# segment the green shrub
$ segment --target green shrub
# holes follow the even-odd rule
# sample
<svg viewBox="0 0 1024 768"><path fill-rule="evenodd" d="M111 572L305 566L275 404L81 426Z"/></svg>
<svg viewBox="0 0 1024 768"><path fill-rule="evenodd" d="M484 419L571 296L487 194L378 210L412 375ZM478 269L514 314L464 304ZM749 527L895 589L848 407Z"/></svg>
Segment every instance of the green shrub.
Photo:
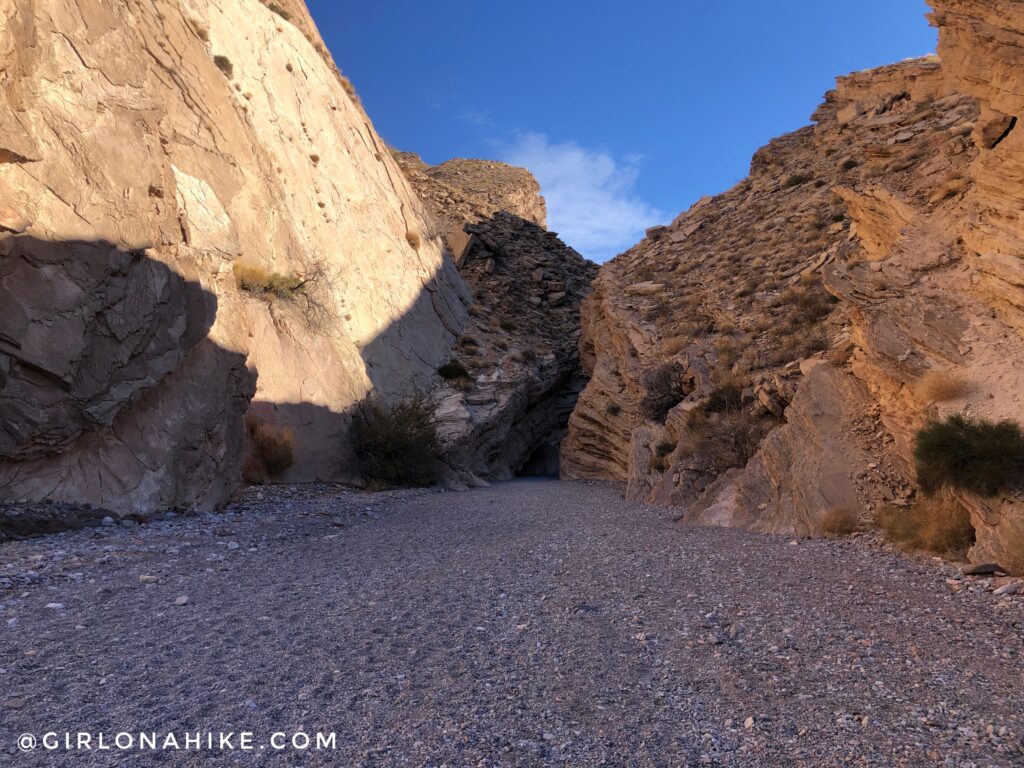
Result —
<svg viewBox="0 0 1024 768"><path fill-rule="evenodd" d="M465 366L457 360L453 359L438 367L437 371L441 377L447 380L453 380L466 377L469 377L469 373Z"/></svg>
<svg viewBox="0 0 1024 768"><path fill-rule="evenodd" d="M233 65L229 58L223 55L216 55L212 58L215 64L229 79L233 77Z"/></svg>
<svg viewBox="0 0 1024 768"><path fill-rule="evenodd" d="M982 419L972 419L956 413L943 421L929 423L917 433L914 454L919 487L930 496L945 485L973 492L983 496L993 496L1001 490L1019 482L1024 471L1024 435L1019 424L1008 420L996 423Z"/></svg>
<svg viewBox="0 0 1024 768"><path fill-rule="evenodd" d="M391 406L374 397L366 398L356 409L353 419L351 438L363 475L371 484L424 487L435 484L439 478L439 462L440 446L433 409L425 397L418 395Z"/></svg>

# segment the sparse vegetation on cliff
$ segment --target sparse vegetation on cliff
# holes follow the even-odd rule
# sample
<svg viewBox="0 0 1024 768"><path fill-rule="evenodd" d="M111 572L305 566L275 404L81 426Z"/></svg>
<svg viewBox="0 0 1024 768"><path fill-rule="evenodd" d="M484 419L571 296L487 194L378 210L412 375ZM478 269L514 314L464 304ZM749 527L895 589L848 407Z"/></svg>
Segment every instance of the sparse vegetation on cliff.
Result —
<svg viewBox="0 0 1024 768"><path fill-rule="evenodd" d="M942 421L933 421L917 432L914 453L918 484L926 494L932 495L945 486L960 489L989 497L1020 482L1024 471L1024 433L1018 423L1007 420L998 423L982 419L974 419L955 413Z"/></svg>
<svg viewBox="0 0 1024 768"><path fill-rule="evenodd" d="M214 63L223 74L230 79L233 77L233 65L229 58L223 55L218 54L213 57Z"/></svg>
<svg viewBox="0 0 1024 768"><path fill-rule="evenodd" d="M942 402L956 399L965 395L970 391L970 384L966 379L954 373L936 370L926 374L917 381L914 387L915 394L922 400L926 402Z"/></svg>
<svg viewBox="0 0 1024 768"><path fill-rule="evenodd" d="M317 260L309 260L301 274L284 274L267 270L257 265L243 261L235 262L232 268L237 287L242 291L256 297L269 301L277 300L292 303L299 307L305 324L312 330L322 330L335 317L329 290L329 277L325 264Z"/></svg>
<svg viewBox="0 0 1024 768"><path fill-rule="evenodd" d="M386 486L390 485L423 487L435 484L439 478L439 461L440 445L433 408L426 397L418 395L393 405L371 396L358 405L354 414L351 432L351 442L364 477L373 486Z"/></svg>
<svg viewBox="0 0 1024 768"><path fill-rule="evenodd" d="M674 363L668 362L644 373L643 382L645 394L640 405L644 418L663 423L669 411L682 400L685 395L680 378L682 370Z"/></svg>

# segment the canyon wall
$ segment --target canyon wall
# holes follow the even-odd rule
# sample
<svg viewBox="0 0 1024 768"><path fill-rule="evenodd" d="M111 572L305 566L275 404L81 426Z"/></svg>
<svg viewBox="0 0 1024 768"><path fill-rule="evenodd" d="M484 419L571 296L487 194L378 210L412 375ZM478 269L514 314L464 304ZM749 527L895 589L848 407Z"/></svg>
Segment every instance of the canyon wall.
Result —
<svg viewBox="0 0 1024 768"><path fill-rule="evenodd" d="M701 200L668 226L650 229L644 241L602 268L583 310L581 356L591 378L572 417L561 455L564 477L625 479L630 497L679 506L684 520L796 534L817 534L836 511L869 519L880 506L909 507L917 496L912 455L915 431L928 421L954 413L1024 423L1024 276L1021 258L1024 138L1016 123L1021 110L1024 16L1018 3L936 0L933 20L940 32L940 55L840 77L808 127L775 140L754 155L749 178L723 194ZM971 558L1024 570L1024 500L1017 489L986 498L959 491L977 534ZM924 382L945 379L966 384L939 398Z"/></svg>
<svg viewBox="0 0 1024 768"><path fill-rule="evenodd" d="M357 480L345 438L351 406L372 391L391 397L432 386L466 320L470 295L408 182L329 57L302 2L263 3L253 0L158 0L120 3L0 0L0 497L85 501L121 511L220 503L237 485L244 455L246 410L294 434L296 461L280 480ZM240 265L280 290L238 280Z"/></svg>
<svg viewBox="0 0 1024 768"><path fill-rule="evenodd" d="M469 316L439 387L434 388L441 434L449 446L448 463L481 478L504 479L520 473L558 475L558 448L584 381L578 353L580 306L598 269L545 228L546 210L537 181L525 170L494 161L455 159L432 167L410 152L395 155L433 217L434 230L448 245L460 273L473 295Z"/></svg>

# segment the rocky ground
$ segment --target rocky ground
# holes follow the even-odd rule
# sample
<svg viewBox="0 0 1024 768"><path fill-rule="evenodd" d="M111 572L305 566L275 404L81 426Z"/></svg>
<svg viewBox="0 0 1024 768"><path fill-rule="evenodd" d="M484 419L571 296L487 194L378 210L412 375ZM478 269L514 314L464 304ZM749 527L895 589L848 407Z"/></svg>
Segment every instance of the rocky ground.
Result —
<svg viewBox="0 0 1024 768"><path fill-rule="evenodd" d="M324 485L249 491L222 514L105 525L0 545L0 759L4 765L196 765L195 753L18 753L16 735L48 731L253 731L258 746L274 731L336 731L334 752L286 751L288 765L418 766L535 765L692 766L1011 766L1024 764L1024 597L1007 594L1006 580L963 578L953 566L887 551L865 540L808 540L672 523L669 512L623 501L618 486L519 480L459 494L396 492L368 495ZM281 753L259 750L208 754L212 764L281 764Z"/></svg>

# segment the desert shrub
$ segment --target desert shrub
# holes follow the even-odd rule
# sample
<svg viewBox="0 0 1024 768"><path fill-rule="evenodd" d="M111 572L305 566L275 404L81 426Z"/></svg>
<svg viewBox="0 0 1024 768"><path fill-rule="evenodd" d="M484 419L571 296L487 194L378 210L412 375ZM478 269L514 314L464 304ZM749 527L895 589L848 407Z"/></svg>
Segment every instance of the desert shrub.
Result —
<svg viewBox="0 0 1024 768"><path fill-rule="evenodd" d="M292 466L294 462L294 439L291 430L287 428L281 429L267 423L254 414L248 414L246 423L249 440L249 452L243 468L243 474L246 481L255 484L261 484Z"/></svg>
<svg viewBox="0 0 1024 768"><path fill-rule="evenodd" d="M704 413L720 413L732 410L738 410L742 405L742 387L734 382L726 382L712 391L703 406Z"/></svg>
<svg viewBox="0 0 1024 768"><path fill-rule="evenodd" d="M286 21L291 21L291 15L277 3L271 2L266 5L270 10L279 16Z"/></svg>
<svg viewBox="0 0 1024 768"><path fill-rule="evenodd" d="M677 354L687 347L690 340L688 336L684 335L672 336L663 342L662 349L663 354L670 356Z"/></svg>
<svg viewBox="0 0 1024 768"><path fill-rule="evenodd" d="M914 392L922 400L928 402L942 402L956 399L970 392L970 386L966 379L954 373L936 370L928 372L917 381L914 386Z"/></svg>
<svg viewBox="0 0 1024 768"><path fill-rule="evenodd" d="M846 217L844 213L838 212L832 215L830 220L834 223L839 223L844 221Z"/></svg>
<svg viewBox="0 0 1024 768"><path fill-rule="evenodd" d="M616 416L620 414L622 410L618 404L614 403L609 403L607 406L605 411L607 415L612 416Z"/></svg>
<svg viewBox="0 0 1024 768"><path fill-rule="evenodd" d="M668 467L668 463L667 458L672 454L676 447L676 443L662 438L655 446L653 454L650 463L650 468L659 472L665 471Z"/></svg>
<svg viewBox="0 0 1024 768"><path fill-rule="evenodd" d="M213 58L214 63L222 73L230 79L233 77L233 65L229 58L223 55L215 55Z"/></svg>
<svg viewBox="0 0 1024 768"><path fill-rule="evenodd" d="M537 355L536 351L530 348L523 348L518 354L520 361L530 364L534 363L537 359Z"/></svg>
<svg viewBox="0 0 1024 768"><path fill-rule="evenodd" d="M809 174L801 173L794 174L787 178L784 183L784 187L791 188L805 183L811 180L813 178Z"/></svg>
<svg viewBox="0 0 1024 768"><path fill-rule="evenodd" d="M840 166L842 171L849 171L859 166L859 162L852 158L848 158Z"/></svg>
<svg viewBox="0 0 1024 768"><path fill-rule="evenodd" d="M814 290L812 289L800 294L794 302L794 313L792 321L795 325L807 325L816 323L828 316L833 310L838 300L833 296L821 289Z"/></svg>
<svg viewBox="0 0 1024 768"><path fill-rule="evenodd" d="M453 380L469 376L469 372L463 364L457 360L453 359L438 367L437 372L443 378L447 380Z"/></svg>
<svg viewBox="0 0 1024 768"><path fill-rule="evenodd" d="M355 410L351 432L351 440L363 475L372 485L393 485L423 487L436 483L439 477L440 442L437 433L433 408L425 397L419 395L390 406L372 396L361 402Z"/></svg>
<svg viewBox="0 0 1024 768"><path fill-rule="evenodd" d="M420 234L414 230L410 230L405 233L405 238L408 243L413 249L417 250L421 247L422 241Z"/></svg>
<svg viewBox="0 0 1024 768"><path fill-rule="evenodd" d="M644 373L642 383L645 390L645 394L640 405L643 416L648 419L658 422L664 422L669 411L685 397L681 379L679 366L674 363L666 363Z"/></svg>
<svg viewBox="0 0 1024 768"><path fill-rule="evenodd" d="M696 409L687 414L686 427L691 439L686 442L689 452L711 472L720 473L734 467L744 466L756 452L761 441L775 423L768 419L755 417L741 410L732 410L709 414L705 409Z"/></svg>
<svg viewBox="0 0 1024 768"><path fill-rule="evenodd" d="M949 555L963 556L975 540L975 533L971 524L969 512L949 493L939 497L919 499L913 506L905 508L890 506L880 507L875 514L875 522L893 542L905 550L922 549Z"/></svg>
<svg viewBox="0 0 1024 768"><path fill-rule="evenodd" d="M503 330L509 332L514 332L517 328L515 323L509 320L502 320L498 326Z"/></svg>
<svg viewBox="0 0 1024 768"><path fill-rule="evenodd" d="M233 265L233 271L237 285L241 290L258 295L264 294L269 296L287 300L293 299L308 282L302 277L295 275L287 275L275 272L270 272L258 266L240 260Z"/></svg>
<svg viewBox="0 0 1024 768"><path fill-rule="evenodd" d="M917 432L914 453L918 483L923 491L930 495L945 486L967 490L983 496L993 496L1001 490L1019 482L1024 471L1024 435L1019 424L1008 420L997 423L982 419L973 419L955 413L942 421L933 421Z"/></svg>
<svg viewBox="0 0 1024 768"><path fill-rule="evenodd" d="M858 515L851 510L841 507L834 507L824 515L820 523L820 532L824 535L830 537L842 537L847 536L855 532L858 526Z"/></svg>

